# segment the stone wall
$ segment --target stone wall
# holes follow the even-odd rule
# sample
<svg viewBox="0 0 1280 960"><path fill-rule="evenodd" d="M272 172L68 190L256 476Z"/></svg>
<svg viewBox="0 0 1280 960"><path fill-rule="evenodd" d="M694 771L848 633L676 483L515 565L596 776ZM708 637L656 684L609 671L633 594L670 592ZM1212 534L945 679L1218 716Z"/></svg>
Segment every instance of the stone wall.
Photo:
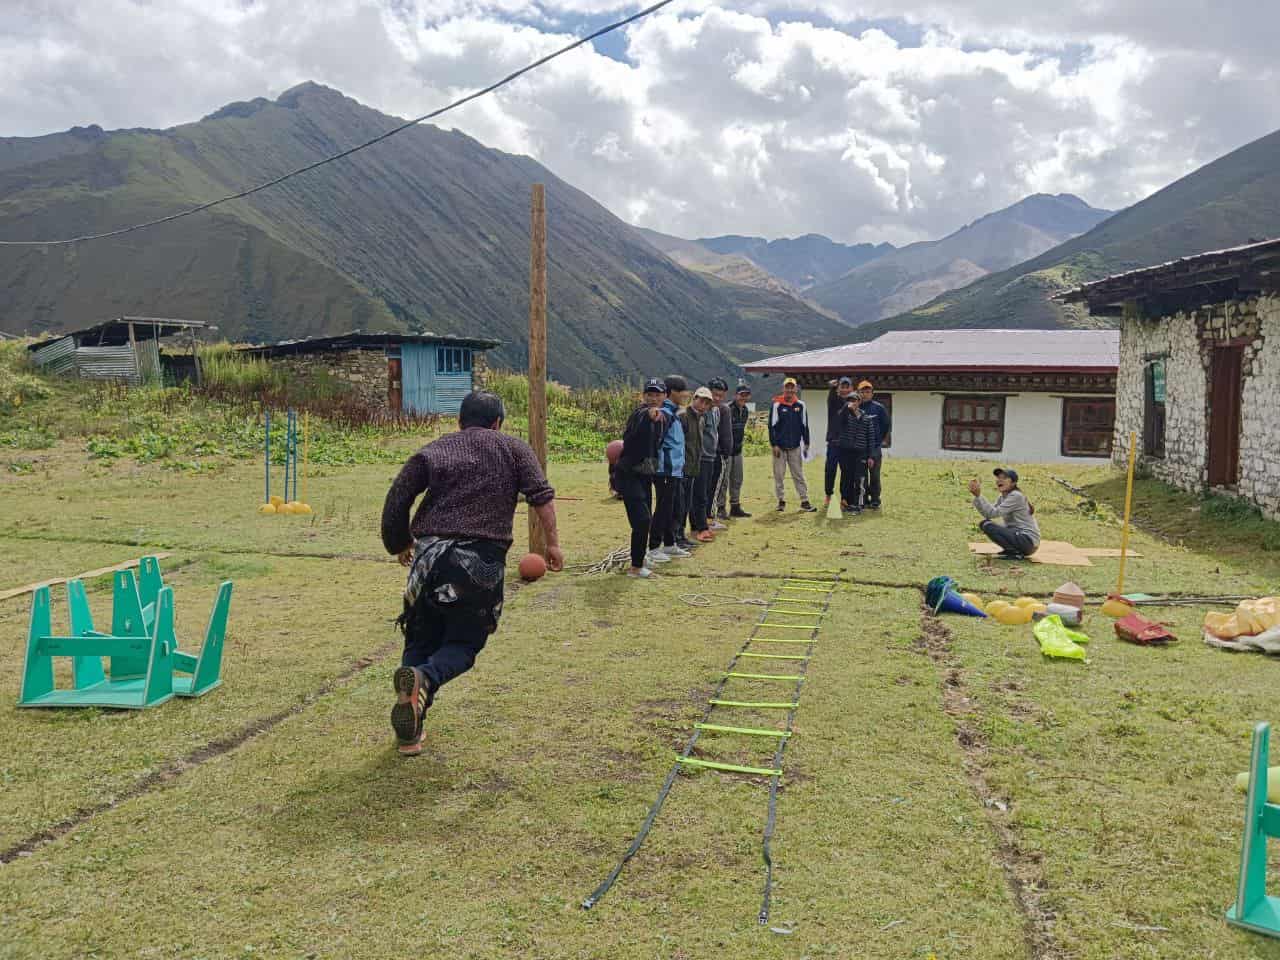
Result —
<svg viewBox="0 0 1280 960"><path fill-rule="evenodd" d="M487 388L489 381L489 368L485 352L480 350L473 350L472 359L473 364L472 371L472 390L483 390Z"/></svg>
<svg viewBox="0 0 1280 960"><path fill-rule="evenodd" d="M1126 465L1129 431L1137 432L1139 461L1156 477L1185 490L1199 493L1207 487L1210 419L1210 371L1215 344L1233 340L1248 340L1243 357L1243 385L1239 493L1261 507L1270 516L1280 516L1280 404L1280 298L1252 297L1161 317L1144 317L1129 313L1122 320L1117 396L1116 431L1113 456L1118 466ZM1146 363L1153 359L1165 360L1166 402L1165 457L1144 457L1142 448Z"/></svg>
<svg viewBox="0 0 1280 960"><path fill-rule="evenodd" d="M285 355L272 358L270 362L283 368L300 378L316 374L327 374L343 382L370 407L386 406L388 398L388 361L382 349L374 350L352 350Z"/></svg>

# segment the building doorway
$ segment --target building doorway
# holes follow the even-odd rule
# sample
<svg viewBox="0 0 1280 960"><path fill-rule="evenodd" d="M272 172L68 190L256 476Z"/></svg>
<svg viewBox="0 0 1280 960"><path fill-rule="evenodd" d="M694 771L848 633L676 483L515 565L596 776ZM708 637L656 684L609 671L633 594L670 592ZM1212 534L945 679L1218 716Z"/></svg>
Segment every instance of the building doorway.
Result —
<svg viewBox="0 0 1280 960"><path fill-rule="evenodd" d="M1210 386L1208 483L1210 487L1234 487L1239 480L1239 447L1241 423L1243 343L1215 346L1212 357Z"/></svg>

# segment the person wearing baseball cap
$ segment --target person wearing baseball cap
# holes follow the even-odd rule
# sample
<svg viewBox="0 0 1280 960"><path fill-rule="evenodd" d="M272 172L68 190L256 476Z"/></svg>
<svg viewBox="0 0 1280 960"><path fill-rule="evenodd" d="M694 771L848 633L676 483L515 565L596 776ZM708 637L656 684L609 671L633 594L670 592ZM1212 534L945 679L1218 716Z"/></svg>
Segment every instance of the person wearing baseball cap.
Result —
<svg viewBox="0 0 1280 960"><path fill-rule="evenodd" d="M836 488L836 476L840 461L839 445L840 415L854 391L852 379L846 375L830 381L827 402L826 454L824 468L824 506L828 506Z"/></svg>
<svg viewBox="0 0 1280 960"><path fill-rule="evenodd" d="M881 506L881 466L883 458L883 446L889 442L892 425L888 409L882 404L874 399L874 389L871 381L863 379L858 385L857 389L863 415L871 419L874 426L874 443L868 453L867 462L867 475L865 479L866 497L866 508L873 510L879 510Z"/></svg>
<svg viewBox="0 0 1280 960"><path fill-rule="evenodd" d="M695 390L691 406L697 413L701 429L701 446L699 452L699 468L692 487L690 506L690 525L695 530L694 539L699 542L707 542L714 538L711 511L712 484L715 478L715 464L718 459L719 433L719 411L715 404L714 395L709 387L704 385Z"/></svg>
<svg viewBox="0 0 1280 960"><path fill-rule="evenodd" d="M731 454L733 442L731 419L731 414L725 401L729 384L722 378L716 377L709 380L707 384L713 398L713 405L707 416L714 421L717 431L711 480L709 485L708 504L709 528L714 531L728 529L725 522L729 519L726 507L726 492L723 488L726 475L726 464ZM704 458L709 455L704 447Z"/></svg>
<svg viewBox="0 0 1280 960"><path fill-rule="evenodd" d="M1021 560L1034 554L1040 544L1040 531L1034 515L1034 508L1018 486L1018 472L1013 469L1001 467L992 471L999 496L994 505L981 496L981 483L975 478L969 482L969 491L973 497L974 506L984 518L980 526L985 535L1002 549L998 559Z"/></svg>
<svg viewBox="0 0 1280 960"><path fill-rule="evenodd" d="M623 436L624 448L618 459L618 477L631 531L629 576L644 578L650 576L648 546L653 514L654 477L660 473L662 444L670 424L670 416L662 407L667 395L665 382L651 377L643 386L643 402L628 419Z"/></svg>
<svg viewBox="0 0 1280 960"><path fill-rule="evenodd" d="M772 450L775 492L778 502L777 511L785 511L784 477L789 470L797 493L801 498L800 511L812 513L815 509L809 502L807 485L802 466L810 443L810 436L806 404L799 398L798 383L794 377L785 377L781 394L772 400L769 421L769 437Z"/></svg>

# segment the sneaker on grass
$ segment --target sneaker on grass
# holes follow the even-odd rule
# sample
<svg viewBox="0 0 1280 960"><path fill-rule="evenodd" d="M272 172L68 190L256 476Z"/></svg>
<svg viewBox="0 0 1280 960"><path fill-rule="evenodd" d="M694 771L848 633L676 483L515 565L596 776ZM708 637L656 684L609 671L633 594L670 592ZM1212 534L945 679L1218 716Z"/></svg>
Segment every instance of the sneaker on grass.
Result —
<svg viewBox="0 0 1280 960"><path fill-rule="evenodd" d="M626 576L633 578L649 578L653 576L652 571L646 567L642 567L640 568L629 568L626 572Z"/></svg>
<svg viewBox="0 0 1280 960"><path fill-rule="evenodd" d="M672 559L682 559L691 557L692 553L688 550L682 548L678 545L673 545L662 548L665 555Z"/></svg>
<svg viewBox="0 0 1280 960"><path fill-rule="evenodd" d="M393 673L393 686L397 695L397 701L391 712L391 725L398 741L397 749L402 756L415 756L421 752L424 736L423 718L431 700L427 679L420 670L411 666L401 666Z"/></svg>
<svg viewBox="0 0 1280 960"><path fill-rule="evenodd" d="M808 501L806 500L801 502L800 509L801 512L815 512L816 508Z"/></svg>
<svg viewBox="0 0 1280 960"><path fill-rule="evenodd" d="M646 556L645 566L650 567L655 564L668 563L672 559L660 548L648 552Z"/></svg>

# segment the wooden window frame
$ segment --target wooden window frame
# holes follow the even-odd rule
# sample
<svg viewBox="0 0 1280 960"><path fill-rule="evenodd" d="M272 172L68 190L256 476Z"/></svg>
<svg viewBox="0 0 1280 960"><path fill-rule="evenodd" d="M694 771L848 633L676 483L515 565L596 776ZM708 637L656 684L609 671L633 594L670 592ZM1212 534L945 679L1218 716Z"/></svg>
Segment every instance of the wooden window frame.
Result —
<svg viewBox="0 0 1280 960"><path fill-rule="evenodd" d="M1111 455L1113 441L1116 405L1115 397L1063 397L1062 402L1060 438L1060 454L1065 457L1088 457L1108 459ZM1104 450L1088 449L1071 449L1068 441L1071 434L1070 414L1072 407L1102 407L1110 405L1110 425L1105 432L1106 441ZM1076 436L1093 435L1103 435L1103 430L1078 430Z"/></svg>
<svg viewBox="0 0 1280 960"><path fill-rule="evenodd" d="M1003 450L1004 433L1007 410L1007 397L991 395L948 394L943 396L943 404L941 430L941 449L965 452L998 453ZM953 403L980 403L988 407L993 404L997 404L999 408L999 421L992 421L987 418L966 421L959 419L952 421L948 416L948 411ZM999 433L997 445L961 445L958 440L953 442L949 441L950 430L972 429L976 424L986 431L995 430Z"/></svg>
<svg viewBox="0 0 1280 960"><path fill-rule="evenodd" d="M1166 401L1155 401L1155 386L1154 367L1158 362L1164 369L1164 378L1167 392L1167 365L1164 357L1152 359L1143 365L1143 430L1142 437L1144 458L1165 459L1165 437L1167 424Z"/></svg>

